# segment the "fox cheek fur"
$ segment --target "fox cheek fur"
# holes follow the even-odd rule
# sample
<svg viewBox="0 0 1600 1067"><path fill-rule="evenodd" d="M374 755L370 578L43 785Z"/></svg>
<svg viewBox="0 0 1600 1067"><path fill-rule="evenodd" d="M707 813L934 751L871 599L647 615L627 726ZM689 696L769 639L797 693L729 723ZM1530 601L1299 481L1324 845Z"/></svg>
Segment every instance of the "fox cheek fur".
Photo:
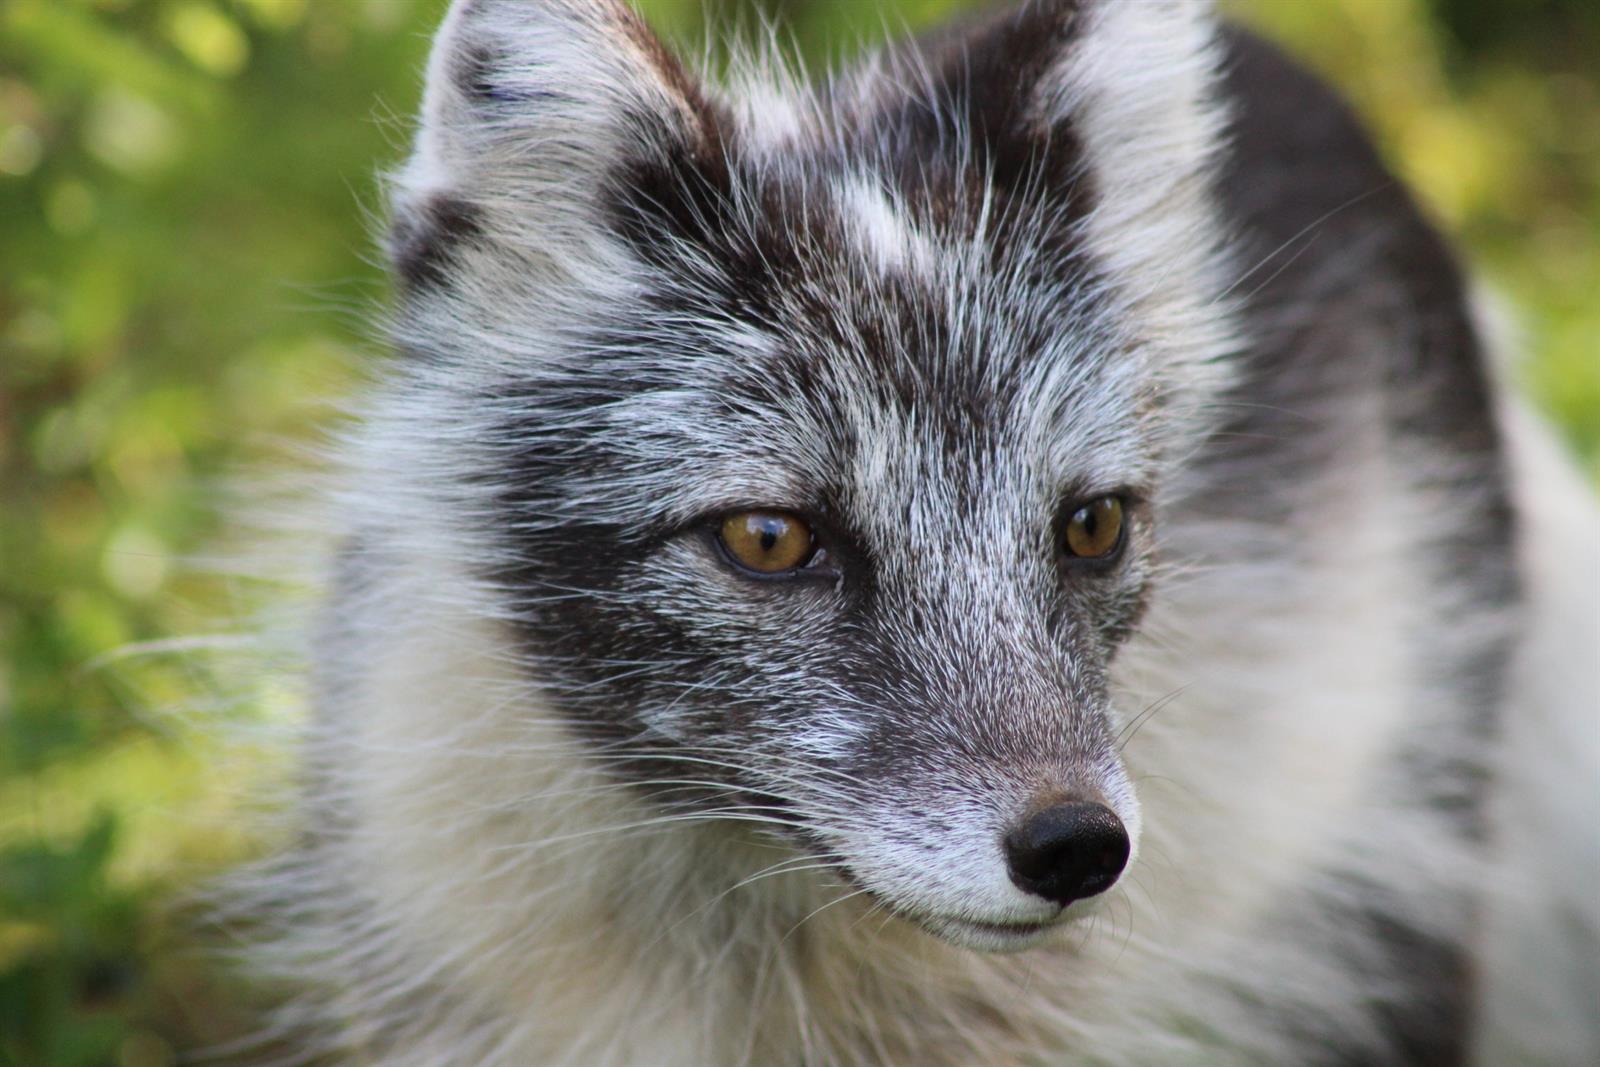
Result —
<svg viewBox="0 0 1600 1067"><path fill-rule="evenodd" d="M1534 427L1494 392L1456 264L1337 99L1289 60L1191 0L1029 0L924 41L900 42L812 85L765 48L736 61L723 90L692 76L620 0L456 0L435 41L413 156L391 179L394 360L359 402L338 449L327 523L341 540L309 651L312 692L296 846L236 880L249 915L280 920L254 962L310 989L283 1016L308 1051L388 1064L1289 1064L1324 1067L1596 1062L1594 836L1571 784L1596 780L1592 684L1569 667L1593 661L1594 612L1570 574L1594 572L1598 526ZM751 565L739 530L787 554Z"/></svg>

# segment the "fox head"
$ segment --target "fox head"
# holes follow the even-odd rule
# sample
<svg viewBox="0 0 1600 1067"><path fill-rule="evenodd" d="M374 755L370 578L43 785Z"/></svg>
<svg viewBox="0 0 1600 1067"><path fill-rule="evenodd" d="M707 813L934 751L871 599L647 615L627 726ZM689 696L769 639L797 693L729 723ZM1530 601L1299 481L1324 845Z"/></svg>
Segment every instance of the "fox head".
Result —
<svg viewBox="0 0 1600 1067"><path fill-rule="evenodd" d="M394 179L390 255L399 284L397 393L429 442L424 459L460 489L451 522L517 640L519 662L596 760L668 811L779 835L901 915L954 942L985 948L1019 948L1118 879L1138 847L1141 814L1116 742L1129 710L1112 705L1107 672L1159 577L1163 490L1223 382L1230 332L1208 176L1222 118L1213 97L1214 28L1198 4L1052 0L993 15L946 39L888 51L813 88L780 71L744 70L727 90L703 84L617 0L458 0L435 44L415 154Z"/></svg>

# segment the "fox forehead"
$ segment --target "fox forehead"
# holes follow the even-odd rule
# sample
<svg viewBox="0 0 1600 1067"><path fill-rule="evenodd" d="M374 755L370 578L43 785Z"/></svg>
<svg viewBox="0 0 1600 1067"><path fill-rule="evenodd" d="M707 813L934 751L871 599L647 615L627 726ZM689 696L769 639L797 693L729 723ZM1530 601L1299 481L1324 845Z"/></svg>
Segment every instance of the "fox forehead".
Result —
<svg viewBox="0 0 1600 1067"><path fill-rule="evenodd" d="M1143 421L1151 412L1150 389L1131 341L1088 270L1062 264L1047 275L1032 268L1038 249L977 219L957 230L941 224L882 179L857 166L830 174L758 175L750 183L788 182L783 192L741 188L719 231L686 237L661 205L662 188L651 188L653 219L628 231L653 273L629 324L606 327L610 353L636 352L648 382L616 376L617 360L585 353L587 368L626 394L604 408L603 435L640 465L693 463L715 499L694 504L702 509L758 502L800 508L822 495L865 497L918 489L977 499L1005 484L1047 497L1140 483L1150 475Z"/></svg>

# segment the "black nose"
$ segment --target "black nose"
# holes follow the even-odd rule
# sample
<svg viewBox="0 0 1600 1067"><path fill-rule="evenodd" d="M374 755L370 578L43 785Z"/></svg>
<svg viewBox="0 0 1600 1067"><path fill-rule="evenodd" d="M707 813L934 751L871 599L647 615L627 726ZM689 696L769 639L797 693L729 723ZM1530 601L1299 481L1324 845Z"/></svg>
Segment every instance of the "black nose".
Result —
<svg viewBox="0 0 1600 1067"><path fill-rule="evenodd" d="M1004 839L1011 881L1025 891L1063 905L1103 892L1113 884L1127 862L1131 844L1119 816L1099 803L1073 802L1052 806L1031 815Z"/></svg>

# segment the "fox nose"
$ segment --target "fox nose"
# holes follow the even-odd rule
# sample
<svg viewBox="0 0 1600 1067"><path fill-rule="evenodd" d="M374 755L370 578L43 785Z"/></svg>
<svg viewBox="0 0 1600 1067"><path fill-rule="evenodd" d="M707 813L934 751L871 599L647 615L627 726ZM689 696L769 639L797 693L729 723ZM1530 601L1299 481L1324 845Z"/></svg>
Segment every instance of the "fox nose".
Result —
<svg viewBox="0 0 1600 1067"><path fill-rule="evenodd" d="M1011 880L1022 890L1063 905L1097 894L1112 886L1127 862L1130 849L1129 837L1119 817L1102 804L1081 801L1058 804L1030 815L1004 839Z"/></svg>

